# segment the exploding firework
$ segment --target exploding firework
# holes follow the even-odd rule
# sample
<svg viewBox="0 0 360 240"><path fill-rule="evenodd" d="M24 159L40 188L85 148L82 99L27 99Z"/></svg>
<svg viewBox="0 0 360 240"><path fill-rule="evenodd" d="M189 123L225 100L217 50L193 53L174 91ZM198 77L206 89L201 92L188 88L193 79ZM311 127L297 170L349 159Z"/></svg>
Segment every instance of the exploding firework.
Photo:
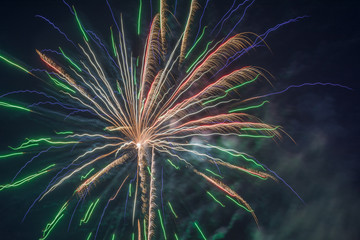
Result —
<svg viewBox="0 0 360 240"><path fill-rule="evenodd" d="M8 184L0 185L0 191L21 186L44 175L52 174L49 182L30 206L23 221L35 204L40 203L65 185L72 190L67 200L58 207L58 211L45 227L41 239L48 239L61 221L68 221L68 231L73 224L85 228L87 239L95 239L102 234L108 238L171 239L206 238L199 221L177 211L177 199L170 192L163 197L165 184L174 184L175 178L180 180L176 184L191 185L190 178L204 183L206 201L214 201L218 206L239 207L259 224L253 209L231 184L224 172L233 171L239 173L238 179L246 175L263 180L284 181L249 154L223 144L219 139L248 139L268 138L277 141L284 132L281 127L265 123L257 116L255 110L269 103L261 92L262 86L271 84L268 80L271 76L266 70L255 66L234 67L234 63L242 56L255 48L266 46L265 40L269 33L290 22L295 22L299 17L278 25L259 35L252 33L232 33L254 1L246 1L236 6L235 2L215 26L202 26L202 20L209 1L201 5L197 0L191 0L182 31L172 31L170 27L179 25L174 8L161 0L159 13L154 16L146 31L146 38L140 55L129 50L125 24L126 20L114 17L114 26L109 29L109 44L104 43L93 31L88 30L74 7L69 7L84 41L77 44L48 19L41 16L36 16L52 24L72 47L67 48L35 50L46 66L46 70L27 68L16 63L11 58L0 55L1 60L49 84L48 93L32 90L23 90L2 94L0 98L21 93L34 95L42 100L28 106L15 104L10 101L0 100L0 106L30 113L50 121L65 121L62 127L56 128L53 136L27 139L17 146L11 148L12 152L1 153L0 158L30 158ZM39 158L52 153L56 161L35 171L28 170ZM221 36L223 25L237 9L242 9L237 22L227 34ZM142 24L143 1L140 1L136 33L141 36ZM194 233L183 232L179 220L182 216L192 227ZM175 185L171 191L177 191L184 195L182 188ZM110 13L114 15L108 2Z"/></svg>

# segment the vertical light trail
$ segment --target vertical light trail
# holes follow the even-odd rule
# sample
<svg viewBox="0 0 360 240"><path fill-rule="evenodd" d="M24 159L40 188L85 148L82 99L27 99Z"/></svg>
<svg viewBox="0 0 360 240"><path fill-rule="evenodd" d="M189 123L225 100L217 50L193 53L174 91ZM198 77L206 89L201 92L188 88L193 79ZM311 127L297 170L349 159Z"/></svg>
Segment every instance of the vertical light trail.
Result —
<svg viewBox="0 0 360 240"><path fill-rule="evenodd" d="M117 57L116 45L115 42L113 33L112 26L110 27L111 37L111 41L114 54L115 57Z"/></svg>
<svg viewBox="0 0 360 240"><path fill-rule="evenodd" d="M81 31L86 41L88 42L89 40L86 33L85 32L83 27L80 21L74 6L72 6L75 16L76 20Z"/></svg>
<svg viewBox="0 0 360 240"><path fill-rule="evenodd" d="M144 236L144 240L147 240L146 224L146 220L144 218L143 220L143 226Z"/></svg>
<svg viewBox="0 0 360 240"><path fill-rule="evenodd" d="M142 5L142 0L139 0L139 6L138 15L137 30L137 34L140 35L141 21Z"/></svg>
<svg viewBox="0 0 360 240"><path fill-rule="evenodd" d="M163 233L165 240L167 240L166 232L165 229L162 218L160 210L158 208L158 213L161 225L163 232Z"/></svg>

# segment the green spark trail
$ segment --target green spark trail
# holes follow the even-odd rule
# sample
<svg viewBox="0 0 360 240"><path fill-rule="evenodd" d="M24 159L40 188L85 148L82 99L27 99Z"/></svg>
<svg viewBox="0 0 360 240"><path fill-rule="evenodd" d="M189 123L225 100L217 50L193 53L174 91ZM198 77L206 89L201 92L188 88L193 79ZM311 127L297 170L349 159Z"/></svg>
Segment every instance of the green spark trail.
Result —
<svg viewBox="0 0 360 240"><path fill-rule="evenodd" d="M14 188L22 185L50 171L48 169L55 166L55 164L53 164L41 170L37 173L30 175L24 178L12 183L4 185L0 185L0 191L2 191L4 189L10 188Z"/></svg>
<svg viewBox="0 0 360 240"><path fill-rule="evenodd" d="M80 220L80 226L84 223L86 224L90 219L92 215L95 208L100 200L101 199L97 199L96 202L91 203L91 204L88 209L83 219Z"/></svg>
<svg viewBox="0 0 360 240"><path fill-rule="evenodd" d="M203 240L207 240L204 234L198 225L197 222L194 222L194 224L197 229L201 235L203 239Z"/></svg>
<svg viewBox="0 0 360 240"><path fill-rule="evenodd" d="M81 23L78 16L74 6L72 7L75 15L76 20L81 31L86 41L88 42L89 40Z"/></svg>
<svg viewBox="0 0 360 240"><path fill-rule="evenodd" d="M61 219L64 215L64 211L65 211L68 205L68 202L66 202L59 211L55 217L52 222L48 223L43 231L43 237L39 239L41 240L45 240L49 235L52 231L56 225Z"/></svg>
<svg viewBox="0 0 360 240"><path fill-rule="evenodd" d="M0 159L3 159L15 156L21 155L25 154L23 152L20 152L16 153L12 153L8 154L0 155Z"/></svg>
<svg viewBox="0 0 360 240"><path fill-rule="evenodd" d="M259 108L263 106L265 103L269 103L269 101L265 100L267 101L263 101L261 104L257 105L251 106L240 108L234 109L229 111L229 113L239 112L244 111L251 109Z"/></svg>
<svg viewBox="0 0 360 240"><path fill-rule="evenodd" d="M11 61L3 56L0 55L0 59L1 59L7 63L18 68L19 69L27 73L30 73L28 70L21 66Z"/></svg>
<svg viewBox="0 0 360 240"><path fill-rule="evenodd" d="M32 110L21 106L15 105L8 103L0 101L0 106L3 106L4 107L17 109L30 112Z"/></svg>

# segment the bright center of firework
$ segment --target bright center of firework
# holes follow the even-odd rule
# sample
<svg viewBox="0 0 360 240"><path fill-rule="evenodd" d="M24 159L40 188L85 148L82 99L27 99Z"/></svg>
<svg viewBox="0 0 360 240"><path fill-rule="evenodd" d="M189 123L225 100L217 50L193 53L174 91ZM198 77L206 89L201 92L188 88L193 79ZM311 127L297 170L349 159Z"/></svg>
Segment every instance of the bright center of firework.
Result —
<svg viewBox="0 0 360 240"><path fill-rule="evenodd" d="M139 148L141 147L141 143L137 143L136 145L138 149Z"/></svg>

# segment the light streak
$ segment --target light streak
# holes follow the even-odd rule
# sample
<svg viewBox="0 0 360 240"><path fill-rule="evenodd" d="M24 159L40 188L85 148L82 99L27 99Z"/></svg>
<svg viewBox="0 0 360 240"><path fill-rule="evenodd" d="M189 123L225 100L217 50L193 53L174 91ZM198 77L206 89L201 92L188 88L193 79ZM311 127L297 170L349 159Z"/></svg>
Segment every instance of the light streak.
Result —
<svg viewBox="0 0 360 240"><path fill-rule="evenodd" d="M163 232L164 238L166 240L167 238L167 237L165 229L162 218L159 208L158 211L158 215L160 220L161 226Z"/></svg>
<svg viewBox="0 0 360 240"><path fill-rule="evenodd" d="M137 34L140 35L141 21L142 5L142 0L139 0L139 8L138 15L137 30Z"/></svg>
<svg viewBox="0 0 360 240"><path fill-rule="evenodd" d="M225 94L222 96L217 97L213 99L206 101L203 103L201 104L205 105L210 103L213 102L217 101L224 98L229 95L228 94L229 92L242 87L255 81L256 81L259 75L259 73L255 78L251 80L235 86L229 89L225 90Z"/></svg>
<svg viewBox="0 0 360 240"><path fill-rule="evenodd" d="M88 173L83 176L81 176L81 180L86 179L91 173L92 172L96 169L94 168L92 168Z"/></svg>
<svg viewBox="0 0 360 240"><path fill-rule="evenodd" d="M2 189L14 188L22 185L50 171L48 169L55 166L55 164L53 164L39 171L38 173L30 175L24 178L13 183L8 184L4 185L0 185L0 191L4 190Z"/></svg>
<svg viewBox="0 0 360 240"><path fill-rule="evenodd" d="M90 232L87 238L87 240L89 240L91 238L92 234L92 232Z"/></svg>
<svg viewBox="0 0 360 240"><path fill-rule="evenodd" d="M317 82L315 83L305 83L298 85L291 85L286 88L285 89L280 91L267 94L251 98L249 100L268 97L275 95L281 94L286 92L290 89L295 88L300 88L306 86L318 86L316 85L323 86L330 86L344 88L348 90L354 90L351 88L340 84L330 83Z"/></svg>
<svg viewBox="0 0 360 240"><path fill-rule="evenodd" d="M241 134L237 136L242 137L257 138L272 138L275 136L273 135L268 136L264 135L255 135L245 134Z"/></svg>
<svg viewBox="0 0 360 240"><path fill-rule="evenodd" d="M113 51L115 57L117 57L117 51L115 42L113 32L112 27L110 27L111 36L111 40Z"/></svg>
<svg viewBox="0 0 360 240"><path fill-rule="evenodd" d="M89 40L86 33L85 32L83 27L80 21L74 6L72 6L73 11L75 15L76 20L81 31L85 40L88 42Z"/></svg>
<svg viewBox="0 0 360 240"><path fill-rule="evenodd" d="M144 235L144 239L147 240L147 236L146 227L146 221L144 218L143 223L143 227Z"/></svg>
<svg viewBox="0 0 360 240"><path fill-rule="evenodd" d="M194 224L196 228L199 232L204 240L207 240L204 234L198 225L197 222L194 222Z"/></svg>
<svg viewBox="0 0 360 240"><path fill-rule="evenodd" d="M16 153L12 153L1 155L0 154L0 159L8 158L11 157L15 156L22 155L25 153L23 152L18 152Z"/></svg>
<svg viewBox="0 0 360 240"><path fill-rule="evenodd" d="M203 29L203 31L201 35L200 36L193 45L190 49L185 56L185 59L187 59L190 54L197 45L201 40L204 35L205 31L207 27L206 25Z"/></svg>
<svg viewBox="0 0 360 240"><path fill-rule="evenodd" d="M169 207L171 211L175 217L175 218L179 218L178 217L173 208L170 202L168 202Z"/></svg>
<svg viewBox="0 0 360 240"><path fill-rule="evenodd" d="M69 91L73 93L76 93L76 91L75 91L59 81L51 76L49 73L47 73L48 77L58 86Z"/></svg>
<svg viewBox="0 0 360 240"><path fill-rule="evenodd" d="M207 194L216 202L223 207L225 207L225 205L224 205L217 199L209 192L207 190Z"/></svg>
<svg viewBox="0 0 360 240"><path fill-rule="evenodd" d="M15 150L23 149L30 148L35 146L39 146L39 144L37 143L33 144L30 144L26 146L19 148L21 147L15 148L14 148L10 146L8 146L10 149Z"/></svg>
<svg viewBox="0 0 360 240"><path fill-rule="evenodd" d="M30 74L30 72L28 70L21 66L17 64L12 61L11 61L3 56L0 55L0 59L1 59L7 63L18 68L19 69L25 72Z"/></svg>
<svg viewBox="0 0 360 240"><path fill-rule="evenodd" d="M261 168L265 171L265 169L262 165L258 163L254 160L250 158L249 158L243 153L241 153L231 149L226 149L216 146L208 144L208 146L209 146L216 149L228 154L232 156L238 157L242 157L245 160L249 162L251 162L257 166ZM241 130L243 130L242 128ZM239 136L238 134L237 136Z"/></svg>
<svg viewBox="0 0 360 240"><path fill-rule="evenodd" d="M209 172L215 176L216 176L222 179L223 177L221 175L217 174L212 171L208 169L204 169Z"/></svg>
<svg viewBox="0 0 360 240"><path fill-rule="evenodd" d="M84 216L82 220L81 218L79 225L81 226L84 222L84 224L88 223L88 222L90 219L94 211L94 210L99 202L100 200L101 199L97 199L96 201L91 203L87 210L85 215Z"/></svg>
<svg viewBox="0 0 360 240"><path fill-rule="evenodd" d="M253 212L253 210L251 210L247 209L247 208L239 203L239 202L227 195L225 196L237 205L242 208L249 212Z"/></svg>
<svg viewBox="0 0 360 240"><path fill-rule="evenodd" d="M41 239L40 237L40 240L45 240L49 235L52 231L58 222L62 219L64 215L64 211L65 211L68 205L68 202L66 202L61 208L55 217L52 221L53 222L48 223L43 231L43 235Z"/></svg>
<svg viewBox="0 0 360 240"><path fill-rule="evenodd" d="M129 187L129 197L131 197L132 191L132 184L130 182Z"/></svg>
<svg viewBox="0 0 360 240"><path fill-rule="evenodd" d="M234 109L229 111L229 113L239 112L244 111L251 109L253 109L261 107L266 103L269 103L269 101L265 100L267 101L264 101L260 104L252 106L245 107L241 108Z"/></svg>
<svg viewBox="0 0 360 240"><path fill-rule="evenodd" d="M49 138L42 138L38 139L29 139L25 142L23 143L18 147L12 147L8 146L13 150L18 150L31 147L34 146L38 146L40 142L44 142L49 144L52 145L61 145L74 144L81 143L78 141L54 141Z"/></svg>
<svg viewBox="0 0 360 240"><path fill-rule="evenodd" d="M177 166L169 159L166 160L170 163L170 165L176 169L177 170L178 170L181 168Z"/></svg>
<svg viewBox="0 0 360 240"><path fill-rule="evenodd" d="M81 68L76 64L73 62L75 61L73 61L65 54L61 48L60 46L59 48L64 57L68 60L70 64L74 66L78 71L82 72Z"/></svg>
<svg viewBox="0 0 360 240"><path fill-rule="evenodd" d="M73 131L69 131L57 132L56 131L54 132L58 135L67 135L74 134L74 132Z"/></svg>
<svg viewBox="0 0 360 240"><path fill-rule="evenodd" d="M198 57L190 66L186 72L187 73L189 73L191 70L197 63L206 53L208 50L209 45L213 42L211 41L209 42L208 42L205 49Z"/></svg>
<svg viewBox="0 0 360 240"><path fill-rule="evenodd" d="M21 106L15 105L8 103L0 101L0 106L3 106L4 107L17 109L29 112L32 110Z"/></svg>

